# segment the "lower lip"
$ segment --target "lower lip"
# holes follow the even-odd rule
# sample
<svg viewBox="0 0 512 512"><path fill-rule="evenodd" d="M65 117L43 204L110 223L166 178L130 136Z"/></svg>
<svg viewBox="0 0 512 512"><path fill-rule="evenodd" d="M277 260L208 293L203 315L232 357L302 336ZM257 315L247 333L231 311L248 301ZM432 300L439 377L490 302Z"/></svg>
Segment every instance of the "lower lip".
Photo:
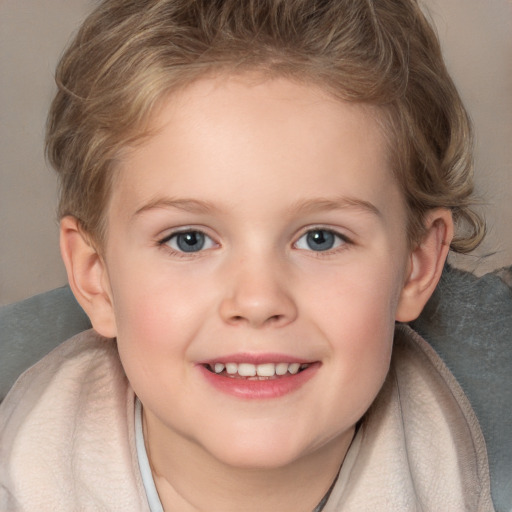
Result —
<svg viewBox="0 0 512 512"><path fill-rule="evenodd" d="M263 380L252 380L241 378L233 378L220 374L216 374L208 370L203 366L199 364L198 368L206 379L213 387L222 392L229 395L244 399L257 399L261 400L281 397L294 392L300 388L314 376L320 365L319 363L314 363L304 370L294 375L290 374L273 379Z"/></svg>

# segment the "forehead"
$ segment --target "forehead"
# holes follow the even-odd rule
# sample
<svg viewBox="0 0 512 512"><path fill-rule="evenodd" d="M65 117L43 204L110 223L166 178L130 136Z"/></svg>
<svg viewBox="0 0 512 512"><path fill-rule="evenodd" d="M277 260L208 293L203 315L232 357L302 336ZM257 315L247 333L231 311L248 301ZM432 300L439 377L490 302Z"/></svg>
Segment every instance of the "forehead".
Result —
<svg viewBox="0 0 512 512"><path fill-rule="evenodd" d="M126 153L121 161L112 196L111 206L132 204L131 208L136 210L159 198L163 193L178 197L193 198L208 202L243 203L255 195L279 202L305 200L316 195L320 197L345 195L370 202L377 199L384 186L394 185L393 174L390 169L387 147L382 132L378 109L366 105L343 102L332 97L318 86L281 79L265 79L256 74L202 79L168 96L157 111L151 123L152 135L141 145ZM328 190L334 183L337 190Z"/></svg>

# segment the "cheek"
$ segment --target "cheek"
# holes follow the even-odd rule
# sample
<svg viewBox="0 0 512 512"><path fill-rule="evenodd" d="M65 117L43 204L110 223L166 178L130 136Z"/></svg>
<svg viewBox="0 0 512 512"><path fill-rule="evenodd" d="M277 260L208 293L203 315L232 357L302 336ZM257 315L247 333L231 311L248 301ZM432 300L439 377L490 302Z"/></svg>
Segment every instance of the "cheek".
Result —
<svg viewBox="0 0 512 512"><path fill-rule="evenodd" d="M399 279L382 274L370 272L366 268L366 274L355 273L350 276L344 274L337 279L337 286L330 286L315 302L315 308L310 313L317 318L323 335L331 345L332 361L340 381L336 384L346 389L350 387L351 392L344 395L343 400L350 396L353 409L362 414L371 403L378 392L388 372L393 343L395 311L400 290Z"/></svg>
<svg viewBox="0 0 512 512"><path fill-rule="evenodd" d="M317 318L323 317L326 324L334 331L348 332L352 331L355 337L359 331L360 335L367 334L362 339L371 338L380 333L384 336L393 331L395 314L402 287L402 274L395 268L374 262L360 262L350 265L350 269L318 275L308 283L309 292L304 292L304 296L315 297L309 302L315 311Z"/></svg>
<svg viewBox="0 0 512 512"><path fill-rule="evenodd" d="M383 380L388 370L390 360L394 330L394 318L391 312L392 308L387 304L388 299L386 295L358 293L354 291L345 295L345 308L331 311L331 321L329 327L332 333L330 337L333 349L339 358L339 364L343 367L343 371L361 383L367 380L371 386Z"/></svg>
<svg viewBox="0 0 512 512"><path fill-rule="evenodd" d="M129 381L136 394L149 404L154 399L163 403L167 400L175 399L174 392L179 389L178 383L185 380L186 366L182 365L186 359L188 346L195 333L194 321L190 316L190 307L186 307L176 294L165 292L160 287L152 287L147 282L144 287L134 287L137 293L126 294L116 302L116 315L119 320L117 343L122 364Z"/></svg>
<svg viewBox="0 0 512 512"><path fill-rule="evenodd" d="M139 395L144 395L149 382L156 382L172 384L186 380L186 373L189 367L185 363L191 360L191 349L200 331L212 316L211 312L217 302L214 295L216 288L205 289L203 278L176 272L170 273L162 266L151 269L146 265L131 265L134 270L118 269L117 275L113 277L116 321L118 322L118 350L126 373L133 387ZM168 385L170 389L179 389L174 385ZM159 394L163 389L150 391Z"/></svg>
<svg viewBox="0 0 512 512"><path fill-rule="evenodd" d="M131 261L126 256L111 275L115 314L118 321L119 337L133 338L136 334L140 341L151 343L157 343L163 339L172 339L174 333L186 333L204 312L209 291L204 288L204 279L199 275L166 265L161 258L155 258L156 261L140 261L135 258Z"/></svg>

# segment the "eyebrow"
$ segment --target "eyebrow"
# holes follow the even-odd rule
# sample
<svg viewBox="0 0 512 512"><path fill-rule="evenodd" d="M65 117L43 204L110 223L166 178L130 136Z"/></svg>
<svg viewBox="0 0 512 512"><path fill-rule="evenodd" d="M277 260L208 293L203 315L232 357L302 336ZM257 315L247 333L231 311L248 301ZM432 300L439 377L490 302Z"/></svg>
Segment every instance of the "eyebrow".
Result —
<svg viewBox="0 0 512 512"><path fill-rule="evenodd" d="M156 209L175 208L183 210L191 213L204 214L219 210L212 202L185 198L181 199L164 197L155 199L137 209L133 216L139 215L144 212Z"/></svg>
<svg viewBox="0 0 512 512"><path fill-rule="evenodd" d="M297 202L291 207L292 211L298 211L306 213L313 213L325 211L350 209L374 215L378 217L382 217L382 214L378 208L371 202L357 198L342 196L344 197L324 198L320 198Z"/></svg>
<svg viewBox="0 0 512 512"><path fill-rule="evenodd" d="M370 202L361 199L349 197L337 197L333 198L318 198L302 201L298 201L290 207L289 211L294 212L308 213L308 214L325 211L350 209L367 213L381 217L382 215L378 208ZM156 209L175 208L192 213L201 214L206 214L220 211L220 209L212 203L207 201L185 198L181 199L164 197L155 199L136 210L134 217L148 211Z"/></svg>

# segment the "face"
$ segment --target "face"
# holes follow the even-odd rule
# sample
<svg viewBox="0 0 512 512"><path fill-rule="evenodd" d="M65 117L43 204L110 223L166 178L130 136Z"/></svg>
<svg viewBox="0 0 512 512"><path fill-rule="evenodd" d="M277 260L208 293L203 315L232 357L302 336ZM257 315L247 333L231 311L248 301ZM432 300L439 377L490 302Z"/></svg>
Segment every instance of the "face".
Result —
<svg viewBox="0 0 512 512"><path fill-rule="evenodd" d="M251 81L248 77L203 80L170 97L154 121L156 132L149 140L126 155L121 163L109 206L105 263L120 355L130 382L143 404L148 434L164 446L180 446L233 467L279 467L312 456L328 446L347 445L355 426L380 390L389 367L396 310L408 267L405 208L389 165L384 140L371 109L334 100L316 88L283 80Z"/></svg>

